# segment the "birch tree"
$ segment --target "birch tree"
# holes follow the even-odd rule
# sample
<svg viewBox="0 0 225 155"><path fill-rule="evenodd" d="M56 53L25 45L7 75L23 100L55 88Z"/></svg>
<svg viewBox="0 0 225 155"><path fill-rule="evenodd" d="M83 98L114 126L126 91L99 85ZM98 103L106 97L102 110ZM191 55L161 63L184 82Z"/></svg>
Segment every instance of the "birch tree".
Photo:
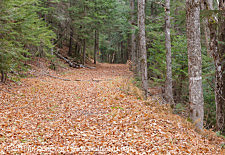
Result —
<svg viewBox="0 0 225 155"><path fill-rule="evenodd" d="M146 46L145 29L145 0L138 0L138 17L139 35L139 49L140 55L141 55L139 59L140 59L141 68L141 72L142 86L145 94L145 99L147 99L148 93L148 89L147 72L147 59Z"/></svg>
<svg viewBox="0 0 225 155"><path fill-rule="evenodd" d="M202 62L201 53L200 32L200 0L186 0L186 18L187 26L186 24L187 38L188 60L188 65L189 71L188 69L189 77L189 94L190 112L190 116L193 121L198 129L202 129L203 128L204 108L204 103L202 85Z"/></svg>

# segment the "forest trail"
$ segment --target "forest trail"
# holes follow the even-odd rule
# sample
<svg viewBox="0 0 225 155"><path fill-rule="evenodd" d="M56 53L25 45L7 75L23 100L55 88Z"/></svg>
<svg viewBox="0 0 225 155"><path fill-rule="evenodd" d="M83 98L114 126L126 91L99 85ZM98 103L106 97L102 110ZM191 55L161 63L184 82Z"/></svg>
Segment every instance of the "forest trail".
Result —
<svg viewBox="0 0 225 155"><path fill-rule="evenodd" d="M223 154L220 146L211 141L209 137L196 133L188 122L176 115L171 114L169 110L164 106L157 105L154 101L149 100L148 102L140 100L138 94L138 90L133 86L129 80L133 76L126 65L99 64L96 69L74 69L58 75L54 75L63 79L57 79L47 76L28 78L22 79L21 86L17 86L12 89L8 89L1 87L0 92L0 153L29 153L60 153L105 154L109 153L118 154L138 154L142 153L151 154Z"/></svg>

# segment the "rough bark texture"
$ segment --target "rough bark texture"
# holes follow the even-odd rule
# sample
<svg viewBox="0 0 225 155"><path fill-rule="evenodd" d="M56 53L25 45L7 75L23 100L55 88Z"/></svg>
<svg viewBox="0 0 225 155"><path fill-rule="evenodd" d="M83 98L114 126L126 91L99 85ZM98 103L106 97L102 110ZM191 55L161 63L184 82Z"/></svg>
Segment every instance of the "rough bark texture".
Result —
<svg viewBox="0 0 225 155"><path fill-rule="evenodd" d="M187 19L187 37L188 57L189 79L189 92L190 112L190 116L193 121L198 129L203 129L204 107L203 93L202 86L202 61L201 54L200 33L200 0L186 0L186 7L187 13L186 11Z"/></svg>
<svg viewBox="0 0 225 155"><path fill-rule="evenodd" d="M221 0L219 3L219 9L222 10L217 18L216 12L212 12L213 9L212 0L203 0L202 3L202 9L205 9L211 12L210 16L208 16L207 26L209 30L210 34L210 41L209 45L210 49L210 53L212 54L214 60L215 70L215 96L216 112L216 116L217 124L216 122L217 130L218 130L224 133L225 133L225 71L225 64L224 60L225 60L224 56L225 50L224 44L221 44L221 42L224 42L225 34L225 25L224 2ZM218 21L217 23L217 19L218 17Z"/></svg>
<svg viewBox="0 0 225 155"><path fill-rule="evenodd" d="M219 9L221 10L219 14L218 23L218 46L218 65L216 70L217 88L217 92L218 94L216 98L216 110L217 130L222 131L220 132L225 133L225 2L224 0L220 0L219 3Z"/></svg>
<svg viewBox="0 0 225 155"><path fill-rule="evenodd" d="M135 37L136 39L135 33L135 29L136 28L132 27L131 42L131 55L132 67L132 71L133 71L137 70L135 69L136 67L136 48ZM130 0L131 17L131 19L130 23L133 25L135 24L135 17L134 13L135 9L135 0Z"/></svg>
<svg viewBox="0 0 225 155"><path fill-rule="evenodd" d="M170 29L170 0L166 0L165 3L165 35L165 40L166 54L166 58L167 70L166 75L165 92L165 98L167 103L172 104L174 103L173 97L172 86L172 68L171 51L171 46Z"/></svg>
<svg viewBox="0 0 225 155"><path fill-rule="evenodd" d="M147 98L148 94L148 89L147 72L147 58L146 47L145 30L145 0L138 0L138 15L139 31L139 48L141 56L140 59L141 66L141 70L142 86L145 93L145 98Z"/></svg>

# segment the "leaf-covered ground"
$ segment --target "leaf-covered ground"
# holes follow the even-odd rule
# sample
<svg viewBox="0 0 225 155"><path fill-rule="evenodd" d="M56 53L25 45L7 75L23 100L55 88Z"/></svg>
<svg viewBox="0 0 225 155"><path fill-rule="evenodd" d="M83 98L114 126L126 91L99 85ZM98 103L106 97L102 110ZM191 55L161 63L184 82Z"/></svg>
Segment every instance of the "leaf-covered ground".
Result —
<svg viewBox="0 0 225 155"><path fill-rule="evenodd" d="M144 101L140 100L140 93L138 89L132 85L129 79L133 76L126 65L119 65L99 64L96 69L78 69L70 70L64 73L58 74L51 72L42 76L28 78L22 79L21 84L8 86L0 85L0 154L21 153L29 154L48 153L56 153L105 154L109 153L118 154L223 154L221 146L222 140L211 135L205 134L200 134L194 131L192 125L183 119L176 115L171 114L170 110L166 106L158 105L156 100L152 100ZM50 73L52 77L47 76ZM60 77L58 79L53 77Z"/></svg>

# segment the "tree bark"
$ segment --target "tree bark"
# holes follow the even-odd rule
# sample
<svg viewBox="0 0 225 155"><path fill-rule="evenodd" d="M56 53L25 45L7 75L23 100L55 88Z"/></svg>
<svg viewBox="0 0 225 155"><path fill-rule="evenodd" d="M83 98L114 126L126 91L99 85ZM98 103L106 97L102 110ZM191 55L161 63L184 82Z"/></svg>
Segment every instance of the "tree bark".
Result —
<svg viewBox="0 0 225 155"><path fill-rule="evenodd" d="M207 24L207 28L209 29L210 35L210 43L209 41L210 52L212 55L214 60L215 70L215 94L216 114L216 122L217 130L222 131L220 132L225 133L225 71L225 64L224 60L225 60L224 54L225 48L224 42L225 34L225 13L224 4L223 0L219 1L219 9L221 10L218 17L218 22L214 22L217 21L217 17L216 12L214 13L211 11L215 9L213 9L212 0L206 0L202 5L202 9L210 11L211 13L210 17L208 17Z"/></svg>
<svg viewBox="0 0 225 155"><path fill-rule="evenodd" d="M141 56L140 58L141 68L141 72L142 86L144 91L144 95L145 99L147 99L148 93L147 69L147 57L146 46L145 29L145 0L138 0L138 12L139 34L139 48Z"/></svg>
<svg viewBox="0 0 225 155"><path fill-rule="evenodd" d="M190 116L193 121L198 129L203 129L204 109L204 103L202 85L202 60L201 53L200 32L200 0L186 0L186 7L187 13L186 11L187 20L186 18L187 24L186 26L187 30L187 43L188 55L188 59L189 87L189 92L190 112Z"/></svg>
<svg viewBox="0 0 225 155"><path fill-rule="evenodd" d="M217 83L216 87L217 91L216 100L216 114L217 126L217 130L222 131L220 132L225 133L225 38L225 2L224 0L220 0L219 3L219 11L220 9L218 20L218 58L218 65L216 71L216 77Z"/></svg>
<svg viewBox="0 0 225 155"><path fill-rule="evenodd" d="M170 0L166 0L165 3L165 39L166 55L166 59L167 69L166 74L165 91L165 98L167 103L172 104L174 103L172 88L172 68L171 51L171 46L170 29Z"/></svg>
<svg viewBox="0 0 225 155"><path fill-rule="evenodd" d="M132 68L132 72L133 70L135 73L136 68L135 70L136 66L136 58L137 60L136 55L136 46L135 37L136 39L135 33L135 29L133 25L135 24L135 14L134 16L135 10L135 0L130 0L131 17L131 21L130 22L132 25L131 32L132 30L131 39L131 56Z"/></svg>

